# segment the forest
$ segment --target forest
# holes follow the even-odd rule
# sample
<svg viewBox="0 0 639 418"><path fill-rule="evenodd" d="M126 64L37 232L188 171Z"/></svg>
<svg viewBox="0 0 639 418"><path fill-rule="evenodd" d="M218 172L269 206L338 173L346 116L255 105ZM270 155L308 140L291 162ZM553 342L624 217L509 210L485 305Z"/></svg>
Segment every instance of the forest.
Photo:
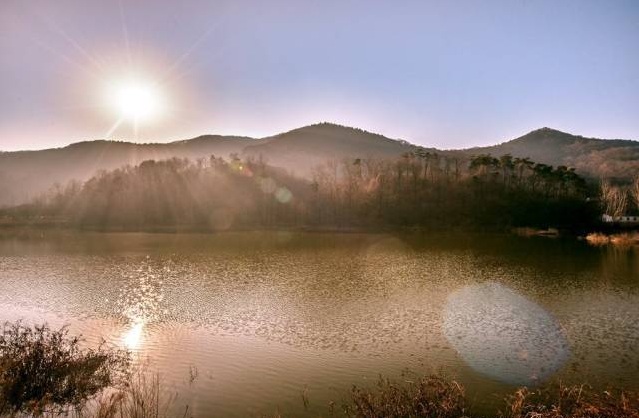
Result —
<svg viewBox="0 0 639 418"><path fill-rule="evenodd" d="M433 229L505 230L513 227L556 228L574 231L585 231L598 223L603 209L599 184L589 184L572 169L565 166L556 167L506 155L496 157L486 154L460 159L418 149L395 159L358 158L327 162L313 168L311 179L297 178L261 159L242 159L236 154L226 160L215 156L194 161L176 158L158 161L151 160L110 171L102 171L84 183L74 182L54 187L31 203L2 210L0 217L6 222L48 221L80 228L142 230L165 227L204 230L289 227L363 229L410 227ZM618 187L603 183L608 195L614 195ZM634 203L626 198L624 210Z"/></svg>

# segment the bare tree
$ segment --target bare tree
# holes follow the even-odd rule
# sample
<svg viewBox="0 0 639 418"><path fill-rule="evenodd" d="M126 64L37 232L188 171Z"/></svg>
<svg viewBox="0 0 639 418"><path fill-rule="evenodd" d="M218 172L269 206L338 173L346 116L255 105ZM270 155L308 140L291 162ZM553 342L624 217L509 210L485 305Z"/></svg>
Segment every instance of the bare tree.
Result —
<svg viewBox="0 0 639 418"><path fill-rule="evenodd" d="M634 180L631 187L630 193L634 201L636 209L639 210L639 175L637 175Z"/></svg>
<svg viewBox="0 0 639 418"><path fill-rule="evenodd" d="M600 193L603 209L606 214L615 218L622 216L626 212L628 201L628 194L626 189L618 186L612 186L608 180L605 179L601 181Z"/></svg>

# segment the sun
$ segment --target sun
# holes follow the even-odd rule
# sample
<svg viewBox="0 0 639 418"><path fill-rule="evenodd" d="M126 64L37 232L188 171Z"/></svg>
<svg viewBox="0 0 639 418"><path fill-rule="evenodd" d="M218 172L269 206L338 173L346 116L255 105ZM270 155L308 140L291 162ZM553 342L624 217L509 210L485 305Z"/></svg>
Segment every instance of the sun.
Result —
<svg viewBox="0 0 639 418"><path fill-rule="evenodd" d="M135 123L145 122L158 117L161 112L163 106L161 94L157 86L152 83L133 79L113 84L110 93L112 106L122 120L128 120Z"/></svg>

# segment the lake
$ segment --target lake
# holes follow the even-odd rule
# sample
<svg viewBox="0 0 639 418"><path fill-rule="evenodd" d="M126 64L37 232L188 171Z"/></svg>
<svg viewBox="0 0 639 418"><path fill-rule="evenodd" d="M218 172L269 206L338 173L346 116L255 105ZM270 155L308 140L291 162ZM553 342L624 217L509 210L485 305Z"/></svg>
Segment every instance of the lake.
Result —
<svg viewBox="0 0 639 418"><path fill-rule="evenodd" d="M503 235L346 234L289 232L236 232L206 234L79 233L59 231L4 231L0 232L0 319L10 321L22 319L29 324L47 321L53 327L68 324L73 333L82 333L90 345L102 339L132 350L138 360L159 371L167 392L177 393L176 409L188 404L194 416L252 416L279 411L295 416L326 416L331 399L339 405L353 385L373 385L380 374L401 379L401 373L442 373L463 383L475 409L503 405L503 396L518 385L535 385L554 380L639 390L639 250L591 246L574 239L526 238ZM303 391L311 401L307 409L302 402Z"/></svg>

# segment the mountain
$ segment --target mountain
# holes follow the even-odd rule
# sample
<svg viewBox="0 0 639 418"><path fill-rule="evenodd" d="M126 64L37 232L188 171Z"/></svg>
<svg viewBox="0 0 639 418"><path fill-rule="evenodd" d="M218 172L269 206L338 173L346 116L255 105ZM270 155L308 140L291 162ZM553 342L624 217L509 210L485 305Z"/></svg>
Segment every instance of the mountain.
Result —
<svg viewBox="0 0 639 418"><path fill-rule="evenodd" d="M605 177L623 180L639 175L639 141L588 138L574 135L545 127L531 132L513 140L498 145L464 150L465 154L491 154L495 156L509 154L515 157L523 158L527 157L534 161L556 166L563 165L575 168L577 172L586 177L595 178Z"/></svg>
<svg viewBox="0 0 639 418"><path fill-rule="evenodd" d="M193 159L209 158L211 154L226 158L233 152L243 157L262 158L271 165L282 167L302 176L310 175L312 167L327 160L349 158L395 158L418 148L413 144L358 129L327 123L320 123L269 137L258 139L245 137L208 135L164 144L153 143L145 144L98 140L77 143L61 148L36 151L0 152L0 205L11 205L23 203L45 192L56 183L63 184L71 180L86 180L101 170L110 170L126 165L136 165L145 160L176 157ZM605 140L577 136L547 128L542 128L510 141L495 146L446 151L426 150L464 158L486 152L496 156L507 154L553 165L564 165L575 167L580 174L595 178L603 176L627 179L639 173L639 141Z"/></svg>
<svg viewBox="0 0 639 418"><path fill-rule="evenodd" d="M308 175L313 167L326 161L350 157L367 158L393 158L415 149L416 146L405 141L392 139L360 129L348 127L327 123L320 123L266 138L261 144L250 144L244 150L243 155L255 158L261 156L266 159L270 165L284 167L302 175Z"/></svg>
<svg viewBox="0 0 639 418"><path fill-rule="evenodd" d="M313 166L329 159L339 159L353 156L385 158L398 156L416 147L411 144L361 130L325 123L305 127L270 137L258 139L245 137L209 135L163 144L154 143L144 144L100 140L80 142L61 148L32 151L0 152L0 205L13 205L26 202L49 190L56 183L63 185L72 180L86 180L101 170L111 170L126 165L136 165L145 160L154 159L159 160L174 157L194 159L208 158L212 155L227 158L233 153L246 157L263 158L271 165L280 166L302 176L309 175Z"/></svg>
<svg viewBox="0 0 639 418"><path fill-rule="evenodd" d="M227 157L231 153L240 153L248 142L259 144L260 140L240 137L206 135L191 139L164 144L141 144L101 140L80 142L61 148L32 151L4 152L0 154L0 205L10 205L23 203L45 192L55 183L64 184L72 180L86 180L101 170L111 170L126 165L136 165L145 160L154 159L158 160L176 157L194 159L214 155Z"/></svg>

